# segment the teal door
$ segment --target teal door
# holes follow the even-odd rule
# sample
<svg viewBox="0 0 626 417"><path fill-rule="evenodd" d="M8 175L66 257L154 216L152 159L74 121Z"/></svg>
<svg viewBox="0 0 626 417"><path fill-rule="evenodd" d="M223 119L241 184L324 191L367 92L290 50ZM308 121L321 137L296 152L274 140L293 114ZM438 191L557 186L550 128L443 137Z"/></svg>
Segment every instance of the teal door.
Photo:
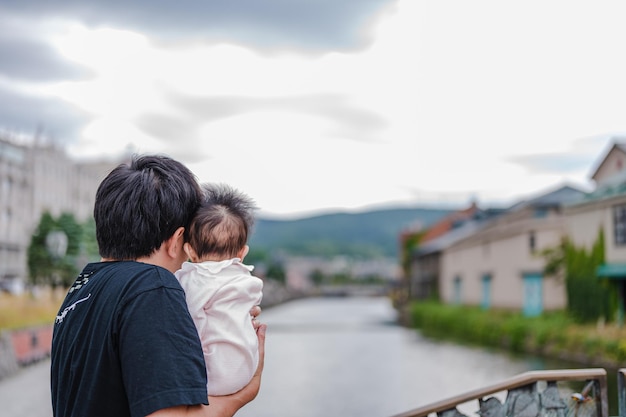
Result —
<svg viewBox="0 0 626 417"><path fill-rule="evenodd" d="M481 307L486 310L491 307L491 275L487 274L482 277L482 294Z"/></svg>
<svg viewBox="0 0 626 417"><path fill-rule="evenodd" d="M532 274L523 274L523 312L525 316L533 317L541 315L543 308L543 290L542 292L543 276L539 273Z"/></svg>

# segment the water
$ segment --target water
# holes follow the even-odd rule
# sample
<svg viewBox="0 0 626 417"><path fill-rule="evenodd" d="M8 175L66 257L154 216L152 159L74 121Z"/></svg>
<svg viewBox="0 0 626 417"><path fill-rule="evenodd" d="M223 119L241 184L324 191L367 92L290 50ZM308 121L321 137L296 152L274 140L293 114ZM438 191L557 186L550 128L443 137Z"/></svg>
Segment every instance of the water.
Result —
<svg viewBox="0 0 626 417"><path fill-rule="evenodd" d="M261 390L256 400L238 412L237 417L266 417L389 416L506 379L529 370L575 368L571 364L526 356L514 357L505 353L447 343L432 341L421 337L418 332L394 324L396 315L387 298L313 298L285 304L262 312L262 321L268 324L266 347L266 363Z"/></svg>
<svg viewBox="0 0 626 417"><path fill-rule="evenodd" d="M260 393L257 398L237 413L238 417L386 417L497 382L530 370L576 368L582 366L558 361L549 361L529 356L513 356L500 352L425 339L418 332L397 325L395 312L386 298L313 298L296 301L266 309L260 317L268 326L266 346L266 364ZM0 414L15 417L51 417L49 386L49 360L21 370L16 376L0 381ZM616 407L615 394L609 393L609 405ZM609 371L609 384L615 377L615 373ZM609 415L617 415L612 408Z"/></svg>

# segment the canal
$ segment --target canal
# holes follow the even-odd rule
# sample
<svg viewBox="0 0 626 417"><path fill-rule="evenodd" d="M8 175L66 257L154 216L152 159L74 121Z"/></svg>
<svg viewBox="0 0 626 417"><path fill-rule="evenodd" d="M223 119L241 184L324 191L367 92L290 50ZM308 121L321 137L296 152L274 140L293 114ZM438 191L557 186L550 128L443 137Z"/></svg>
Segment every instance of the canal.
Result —
<svg viewBox="0 0 626 417"><path fill-rule="evenodd" d="M388 417L423 405L497 382L529 370L582 368L578 365L526 356L515 356L474 347L434 341L421 337L419 332L396 325L396 314L387 298L366 298L335 297L303 299L265 309L260 318L268 325L266 348L266 364L261 389L257 399L240 410L236 417ZM49 360L23 369L16 375L0 381L0 415L15 417L51 417L49 387ZM610 415L616 415L616 395L609 390ZM617 377L609 371L609 385Z"/></svg>
<svg viewBox="0 0 626 417"><path fill-rule="evenodd" d="M263 322L268 324L266 347L266 362L261 390L256 400L238 412L237 417L359 417L363 416L384 417L396 414L505 379L530 370L580 368L584 366L527 356L513 356L506 353L448 343L434 341L421 337L418 332L397 325L395 311L387 298L347 298L338 297L305 299L267 309L261 316ZM615 378L614 374L609 373L609 378Z"/></svg>

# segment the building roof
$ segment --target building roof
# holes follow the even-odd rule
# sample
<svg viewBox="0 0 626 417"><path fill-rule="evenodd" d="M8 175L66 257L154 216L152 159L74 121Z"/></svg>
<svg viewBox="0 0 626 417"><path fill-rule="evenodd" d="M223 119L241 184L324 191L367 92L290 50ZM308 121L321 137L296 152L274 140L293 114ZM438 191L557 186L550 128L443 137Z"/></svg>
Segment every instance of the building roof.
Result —
<svg viewBox="0 0 626 417"><path fill-rule="evenodd" d="M478 220L468 220L460 226L442 235L423 244L422 244L416 249L415 254L419 256L425 255L442 251L458 241L459 241L475 233L485 225L486 221L487 220L482 219Z"/></svg>
<svg viewBox="0 0 626 417"><path fill-rule="evenodd" d="M594 201L599 201L610 198L622 195L626 195L626 177L625 181L620 183L612 184L596 188L595 190L591 192L586 194L584 198L580 201L573 203L572 205L579 203L588 203Z"/></svg>
<svg viewBox="0 0 626 417"><path fill-rule="evenodd" d="M428 230L414 253L419 256L425 255L443 250L455 243L477 232L486 225L488 221L501 214L526 208L545 208L562 206L569 203L581 201L586 195L585 191L566 185L527 200L523 200L508 209L496 209L480 210L474 205L467 209L451 214Z"/></svg>
<svg viewBox="0 0 626 417"><path fill-rule="evenodd" d="M470 207L452 213L429 228L422 237L419 244L414 253L419 256L441 251L456 242L471 235L483 227L486 222L505 212L507 210L496 208L481 209L473 202Z"/></svg>
<svg viewBox="0 0 626 417"><path fill-rule="evenodd" d="M569 185L564 185L552 191L547 192L528 200L523 200L515 204L509 208L509 211L518 210L529 207L538 208L557 207L575 203L581 201L586 198L587 194L585 191Z"/></svg>
<svg viewBox="0 0 626 417"><path fill-rule="evenodd" d="M620 137L612 138L612 145L608 149L602 156L596 164L596 166L590 176L591 179L595 180L598 173L604 164L608 156L614 151L618 151L626 154L626 138Z"/></svg>
<svg viewBox="0 0 626 417"><path fill-rule="evenodd" d="M468 208L454 212L444 217L444 218L430 226L426 231L420 240L421 244L437 238L447 233L460 224L475 217L480 210L474 201Z"/></svg>

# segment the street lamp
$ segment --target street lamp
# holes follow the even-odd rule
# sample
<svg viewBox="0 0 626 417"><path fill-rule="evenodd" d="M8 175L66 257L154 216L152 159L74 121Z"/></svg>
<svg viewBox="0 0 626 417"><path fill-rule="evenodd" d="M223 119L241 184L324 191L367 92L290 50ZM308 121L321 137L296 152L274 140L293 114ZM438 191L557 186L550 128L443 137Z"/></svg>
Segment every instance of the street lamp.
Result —
<svg viewBox="0 0 626 417"><path fill-rule="evenodd" d="M65 256L67 250L68 242L68 236L62 231L56 230L48 233L46 237L46 248L48 252L52 258L54 265L60 259ZM52 276L52 288L56 287L60 284L61 280L57 271L53 269Z"/></svg>
<svg viewBox="0 0 626 417"><path fill-rule="evenodd" d="M55 261L61 258L66 254L68 243L68 238L66 234L62 231L55 230L48 233L46 237L46 247L48 252Z"/></svg>

